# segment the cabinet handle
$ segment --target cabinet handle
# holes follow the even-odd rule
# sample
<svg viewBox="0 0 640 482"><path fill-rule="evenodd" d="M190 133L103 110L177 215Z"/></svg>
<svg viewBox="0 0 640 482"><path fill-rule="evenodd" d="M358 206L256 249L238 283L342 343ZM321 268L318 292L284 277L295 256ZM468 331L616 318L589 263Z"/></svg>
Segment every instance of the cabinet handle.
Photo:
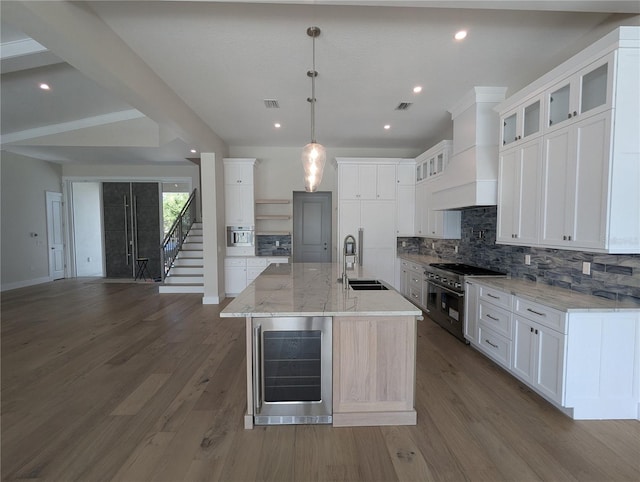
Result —
<svg viewBox="0 0 640 482"><path fill-rule="evenodd" d="M569 235L568 238L569 241L573 240L572 239L571 235Z"/></svg>
<svg viewBox="0 0 640 482"><path fill-rule="evenodd" d="M565 234L563 237L563 240L567 241L565 240L567 240L567 236Z"/></svg>
<svg viewBox="0 0 640 482"><path fill-rule="evenodd" d="M499 321L499 319L488 314L485 316L490 319L495 321Z"/></svg>
<svg viewBox="0 0 640 482"><path fill-rule="evenodd" d="M498 296L492 295L491 293L487 293L487 296L495 299L500 299L500 297Z"/></svg>
<svg viewBox="0 0 640 482"><path fill-rule="evenodd" d="M514 139L514 141L517 141L518 140L518 136L515 136Z"/></svg>
<svg viewBox="0 0 640 482"><path fill-rule="evenodd" d="M522 138L522 136L520 135L518 135L518 140L521 140Z"/></svg>
<svg viewBox="0 0 640 482"><path fill-rule="evenodd" d="M572 115L571 113L568 113L568 117L569 119L573 116Z"/></svg>
<svg viewBox="0 0 640 482"><path fill-rule="evenodd" d="M578 115L576 110L575 112L574 110L573 115L574 117Z"/></svg>
<svg viewBox="0 0 640 482"><path fill-rule="evenodd" d="M531 309L532 308L527 308L527 312L528 311L537 315L540 316L546 317L546 315L545 313L541 313Z"/></svg>
<svg viewBox="0 0 640 482"><path fill-rule="evenodd" d="M535 333L537 336L538 332L538 329L535 329Z"/></svg>
<svg viewBox="0 0 640 482"><path fill-rule="evenodd" d="M531 326L530 328L530 332L533 333L534 331L534 330Z"/></svg>
<svg viewBox="0 0 640 482"><path fill-rule="evenodd" d="M487 339L485 339L485 342L494 348L498 349L498 346L492 343Z"/></svg>

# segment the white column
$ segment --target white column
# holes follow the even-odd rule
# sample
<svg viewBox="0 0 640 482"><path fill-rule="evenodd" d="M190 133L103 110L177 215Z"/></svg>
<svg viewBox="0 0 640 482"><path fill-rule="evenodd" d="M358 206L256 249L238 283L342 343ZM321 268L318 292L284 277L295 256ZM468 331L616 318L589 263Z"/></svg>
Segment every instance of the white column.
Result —
<svg viewBox="0 0 640 482"><path fill-rule="evenodd" d="M202 209L203 243L204 287L203 304L219 304L224 297L224 265L223 258L224 250L220 247L224 245L220 236L224 236L224 207L222 171L222 166L216 168L216 154L202 152L201 157L201 197Z"/></svg>

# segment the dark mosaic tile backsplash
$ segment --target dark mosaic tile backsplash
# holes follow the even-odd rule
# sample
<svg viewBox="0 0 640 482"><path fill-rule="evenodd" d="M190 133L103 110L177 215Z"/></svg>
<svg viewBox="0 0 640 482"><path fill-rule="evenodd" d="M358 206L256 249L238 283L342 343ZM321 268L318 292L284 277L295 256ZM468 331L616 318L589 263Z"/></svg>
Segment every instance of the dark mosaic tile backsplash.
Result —
<svg viewBox="0 0 640 482"><path fill-rule="evenodd" d="M256 256L291 256L291 235L256 235ZM280 244L276 247L276 240Z"/></svg>
<svg viewBox="0 0 640 482"><path fill-rule="evenodd" d="M442 257L452 261L456 261L506 272L513 278L522 278L585 293L613 299L632 300L640 304L640 255L614 255L520 246L495 245L497 217L496 207L482 207L462 210L462 238L458 240L445 240L426 238L398 238L398 253L412 253ZM591 275L582 274L582 261L591 262ZM525 254L531 255L531 265L524 265ZM459 252L455 254L455 246L459 246ZM402 247L402 241L406 241L406 247Z"/></svg>

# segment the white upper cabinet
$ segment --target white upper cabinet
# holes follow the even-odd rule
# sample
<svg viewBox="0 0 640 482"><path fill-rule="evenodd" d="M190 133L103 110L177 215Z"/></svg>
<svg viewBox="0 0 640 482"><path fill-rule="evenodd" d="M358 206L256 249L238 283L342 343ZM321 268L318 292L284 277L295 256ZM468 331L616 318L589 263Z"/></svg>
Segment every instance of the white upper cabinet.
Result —
<svg viewBox="0 0 640 482"><path fill-rule="evenodd" d="M344 200L348 199L357 200L394 200L396 197L396 165L377 164L342 164L339 166L340 190L340 198Z"/></svg>
<svg viewBox="0 0 640 482"><path fill-rule="evenodd" d="M414 177L415 163L410 162L397 165L397 183L396 202L397 236L413 236L415 228L415 182Z"/></svg>
<svg viewBox="0 0 640 482"><path fill-rule="evenodd" d="M562 80L546 91L545 98L547 109L547 121L545 127L548 132L565 124L569 121L588 115L596 114L612 107L613 87L613 75L615 60L615 51Z"/></svg>
<svg viewBox="0 0 640 482"><path fill-rule="evenodd" d="M501 151L499 161L498 194L498 217L496 242L500 243L511 244L533 245L539 242L539 232L540 212L539 201L541 189L543 139L539 137L523 144Z"/></svg>
<svg viewBox="0 0 640 482"><path fill-rule="evenodd" d="M501 144L502 148L509 147L515 143L532 139L542 134L542 125L543 115L542 110L543 100L543 96L539 95L521 104L514 109L501 116Z"/></svg>
<svg viewBox="0 0 640 482"><path fill-rule="evenodd" d="M255 159L224 159L224 173L225 221L227 226L255 226L254 196L254 173Z"/></svg>
<svg viewBox="0 0 640 482"><path fill-rule="evenodd" d="M416 182L418 182L429 179L442 174L445 169L452 151L452 141L448 140L444 140L431 148L416 158Z"/></svg>
<svg viewBox="0 0 640 482"><path fill-rule="evenodd" d="M640 254L640 114L638 110L640 103L640 27L621 27L578 54L499 106L505 143L501 148L498 193L498 222L497 243L503 243L621 254ZM534 105L542 98L544 102L542 113L544 119L541 136L526 135L526 106Z"/></svg>

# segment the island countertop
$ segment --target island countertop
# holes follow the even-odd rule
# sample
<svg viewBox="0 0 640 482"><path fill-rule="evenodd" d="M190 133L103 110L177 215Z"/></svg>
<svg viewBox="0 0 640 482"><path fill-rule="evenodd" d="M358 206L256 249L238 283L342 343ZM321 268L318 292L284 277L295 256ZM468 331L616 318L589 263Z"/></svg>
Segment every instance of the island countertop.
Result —
<svg viewBox="0 0 640 482"><path fill-rule="evenodd" d="M257 317L290 316L419 316L423 313L392 288L381 291L355 291L350 288L345 289L339 280L342 274L342 266L336 263L293 263L291 264L272 264L255 279L244 291L222 310L220 317ZM349 279L372 279L360 269L348 270Z"/></svg>

